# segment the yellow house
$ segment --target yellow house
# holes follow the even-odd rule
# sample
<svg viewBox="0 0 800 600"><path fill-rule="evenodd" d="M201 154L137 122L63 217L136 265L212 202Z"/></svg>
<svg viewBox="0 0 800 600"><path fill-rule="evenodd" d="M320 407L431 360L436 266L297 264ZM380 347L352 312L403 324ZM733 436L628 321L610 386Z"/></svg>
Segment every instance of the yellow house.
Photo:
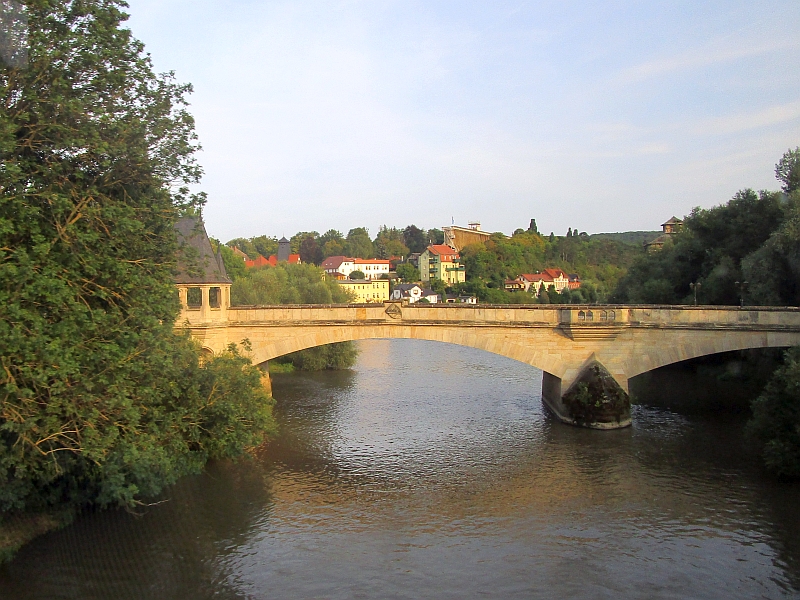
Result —
<svg viewBox="0 0 800 600"><path fill-rule="evenodd" d="M343 289L352 291L355 297L352 303L378 303L389 299L389 279L377 279L375 280L350 280L338 281L338 283Z"/></svg>
<svg viewBox="0 0 800 600"><path fill-rule="evenodd" d="M442 244L443 245L431 245L419 256L419 268L421 276L423 282L428 282L434 279L438 279L449 285L465 282L465 268L460 262L460 257L457 251L450 246Z"/></svg>

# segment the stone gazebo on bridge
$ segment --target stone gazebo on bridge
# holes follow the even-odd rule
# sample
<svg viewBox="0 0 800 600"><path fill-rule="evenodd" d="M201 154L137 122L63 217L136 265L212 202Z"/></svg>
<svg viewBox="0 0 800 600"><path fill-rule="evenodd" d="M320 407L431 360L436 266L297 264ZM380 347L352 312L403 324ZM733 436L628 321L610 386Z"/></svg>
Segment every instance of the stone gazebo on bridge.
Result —
<svg viewBox="0 0 800 600"><path fill-rule="evenodd" d="M231 280L228 276L220 252L214 252L201 218L189 216L178 219L175 226L179 245L179 267L175 281L178 288L182 311L182 320L188 318L207 322L212 321L226 321L230 300Z"/></svg>

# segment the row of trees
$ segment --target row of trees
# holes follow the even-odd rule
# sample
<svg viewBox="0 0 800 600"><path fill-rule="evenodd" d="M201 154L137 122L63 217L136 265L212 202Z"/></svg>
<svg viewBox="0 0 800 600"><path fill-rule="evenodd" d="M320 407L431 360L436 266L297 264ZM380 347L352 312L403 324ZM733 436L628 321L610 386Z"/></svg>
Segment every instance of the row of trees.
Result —
<svg viewBox="0 0 800 600"><path fill-rule="evenodd" d="M185 474L197 472L208 459L235 456L260 443L274 427L271 399L262 390L259 372L232 346L227 353L202 363L197 345L174 329L179 307L174 282L177 242L173 225L179 214L201 209L204 197L188 193L188 186L198 181L201 172L193 156L197 148L193 120L185 109L189 86L176 84L171 75L156 76L142 45L123 27L125 2L114 0L53 1L26 0L20 18L27 19L27 64L0 65L0 349L0 525L13 512L69 507L134 505Z"/></svg>
<svg viewBox="0 0 800 600"><path fill-rule="evenodd" d="M327 257L343 255L358 258L374 258L387 259L393 256L407 257L411 253L422 253L429 244L443 244L443 232L438 229L423 230L411 224L403 229L389 228L383 225L373 240L365 227L352 228L345 237L341 232L332 229L321 235L317 232L297 232L290 240L292 252L300 254L301 262L318 265ZM266 257L277 253L278 240L264 235L251 238L236 238L227 242L227 246L236 247L254 260L260 254Z"/></svg>

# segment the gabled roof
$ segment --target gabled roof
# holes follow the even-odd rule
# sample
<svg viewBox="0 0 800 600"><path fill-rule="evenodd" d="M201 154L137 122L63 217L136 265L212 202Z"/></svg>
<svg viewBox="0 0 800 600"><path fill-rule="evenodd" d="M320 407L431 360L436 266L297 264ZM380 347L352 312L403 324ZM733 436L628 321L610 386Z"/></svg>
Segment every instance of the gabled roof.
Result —
<svg viewBox="0 0 800 600"><path fill-rule="evenodd" d="M198 215L179 218L175 224L178 246L177 274L174 281L179 284L230 284L231 280L228 276L220 253L213 250L202 220Z"/></svg>
<svg viewBox="0 0 800 600"><path fill-rule="evenodd" d="M543 273L547 274L554 279L561 277L562 278L568 278L567 274L563 270L555 268L547 268L549 269L544 269Z"/></svg>
<svg viewBox="0 0 800 600"><path fill-rule="evenodd" d="M326 258L321 264L322 269L338 269L343 262L353 262L354 259L343 256L333 256Z"/></svg>
<svg viewBox="0 0 800 600"><path fill-rule="evenodd" d="M436 245L431 245L427 247L428 251L435 255L450 254L457 255L458 253L455 249L450 246L443 244L438 244Z"/></svg>
<svg viewBox="0 0 800 600"><path fill-rule="evenodd" d="M422 290L423 288L417 284L413 283L409 283L411 284L398 284L394 286L394 290L405 291L409 291L414 288L418 288Z"/></svg>
<svg viewBox="0 0 800 600"><path fill-rule="evenodd" d="M678 219L674 216L673 216L661 225L663 226L669 224L682 224L683 222L682 220Z"/></svg>

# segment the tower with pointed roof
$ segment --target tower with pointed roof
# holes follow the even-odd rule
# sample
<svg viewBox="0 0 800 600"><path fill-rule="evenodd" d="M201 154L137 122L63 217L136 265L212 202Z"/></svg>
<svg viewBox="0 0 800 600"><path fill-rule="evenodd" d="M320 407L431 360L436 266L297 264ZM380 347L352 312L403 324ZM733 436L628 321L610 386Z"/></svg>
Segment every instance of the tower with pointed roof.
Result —
<svg viewBox="0 0 800 600"><path fill-rule="evenodd" d="M191 312L194 321L199 316L200 321L226 320L230 301L231 280L227 274L219 248L215 254L206 232L202 219L198 216L180 217L176 222L175 226L178 242L178 263L175 281L179 291L179 295L184 316L188 317L187 312Z"/></svg>

